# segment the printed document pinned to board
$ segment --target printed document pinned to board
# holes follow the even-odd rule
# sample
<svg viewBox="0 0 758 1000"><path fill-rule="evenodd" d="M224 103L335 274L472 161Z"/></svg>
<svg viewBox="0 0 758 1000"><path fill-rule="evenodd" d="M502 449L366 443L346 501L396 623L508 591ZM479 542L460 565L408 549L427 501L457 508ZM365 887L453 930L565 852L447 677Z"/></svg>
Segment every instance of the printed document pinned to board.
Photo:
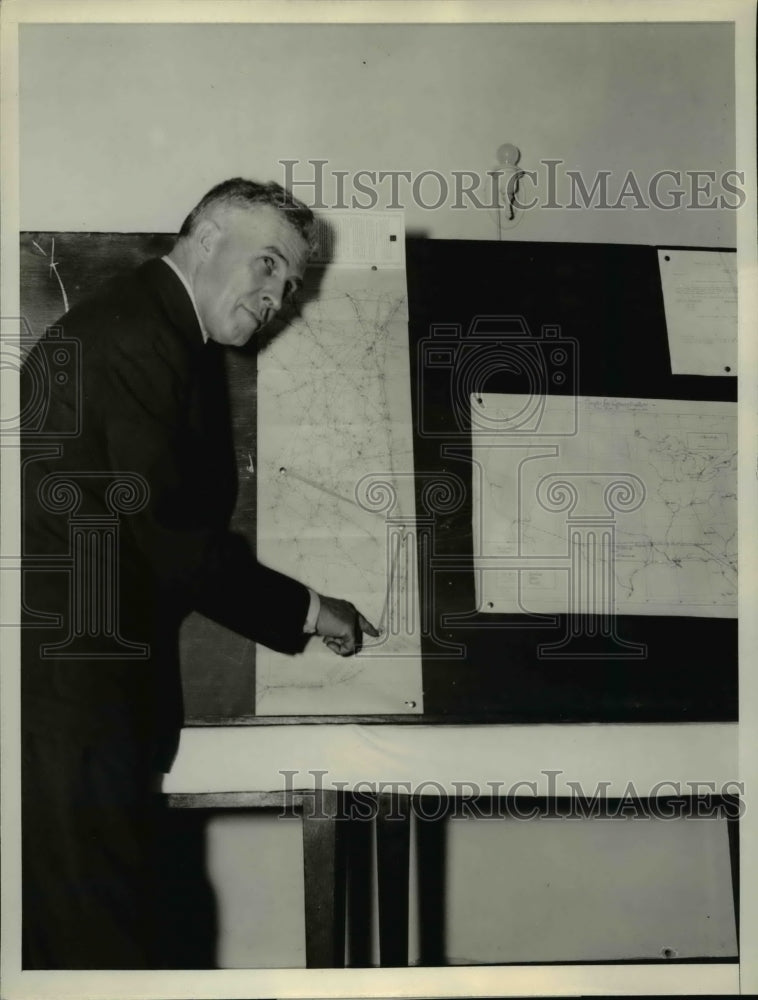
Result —
<svg viewBox="0 0 758 1000"><path fill-rule="evenodd" d="M703 375L737 375L737 260L734 252L660 249L658 253L672 370L672 374Z"/></svg>

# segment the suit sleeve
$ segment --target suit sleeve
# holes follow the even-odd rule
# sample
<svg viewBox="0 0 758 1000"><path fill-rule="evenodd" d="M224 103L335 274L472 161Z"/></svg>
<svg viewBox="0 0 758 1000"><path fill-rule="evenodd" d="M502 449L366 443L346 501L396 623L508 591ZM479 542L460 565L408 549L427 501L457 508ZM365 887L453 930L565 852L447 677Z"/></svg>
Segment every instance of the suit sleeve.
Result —
<svg viewBox="0 0 758 1000"><path fill-rule="evenodd" d="M145 508L124 520L130 544L158 592L183 606L192 607L244 636L287 653L302 650L305 640L302 629L310 602L307 587L258 563L245 539L208 517L209 493L215 487L197 466L187 434L186 420L187 392L186 359L160 351L152 341L139 341L127 335L119 340L107 367L103 421L110 469L140 474L150 494Z"/></svg>

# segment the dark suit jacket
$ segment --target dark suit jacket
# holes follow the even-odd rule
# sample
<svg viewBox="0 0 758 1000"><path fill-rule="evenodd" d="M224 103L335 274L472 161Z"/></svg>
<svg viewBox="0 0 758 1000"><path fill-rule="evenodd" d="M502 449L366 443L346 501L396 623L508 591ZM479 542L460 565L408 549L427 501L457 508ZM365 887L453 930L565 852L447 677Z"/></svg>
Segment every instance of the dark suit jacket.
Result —
<svg viewBox="0 0 758 1000"><path fill-rule="evenodd" d="M93 297L74 306L58 323L64 336L35 344L22 375L22 413L32 413L23 440L22 464L25 627L22 634L23 715L26 726L68 726L82 734L116 726L139 735L166 764L181 723L181 692L177 653L178 625L193 608L251 639L289 653L301 650L309 595L305 586L258 564L245 540L227 530L237 488L221 347L204 343L192 304L179 278L159 258L108 284ZM59 341L80 360L79 371L69 368L63 380L51 354ZM97 525L114 525L113 498L121 508L111 564ZM80 502L73 511L66 498L62 480L70 480ZM30 394L40 394L40 379L48 400L43 419ZM79 547L79 578L71 574L71 548ZM50 627L39 616L60 615L59 627ZM128 514L130 487L135 490L137 510ZM114 495L119 474L132 485ZM117 608L118 623L115 629L108 607ZM86 634L93 619L98 635ZM80 430L70 434L79 416Z"/></svg>

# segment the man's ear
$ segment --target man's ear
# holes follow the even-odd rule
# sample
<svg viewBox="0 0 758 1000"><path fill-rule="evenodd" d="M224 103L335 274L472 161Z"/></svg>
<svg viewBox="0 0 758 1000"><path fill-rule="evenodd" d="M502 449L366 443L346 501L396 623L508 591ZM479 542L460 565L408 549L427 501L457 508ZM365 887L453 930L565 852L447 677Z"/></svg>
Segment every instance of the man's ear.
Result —
<svg viewBox="0 0 758 1000"><path fill-rule="evenodd" d="M195 238L197 250L201 258L206 259L210 256L221 232L220 228L216 221L210 218L207 218L200 221L197 226L195 232Z"/></svg>

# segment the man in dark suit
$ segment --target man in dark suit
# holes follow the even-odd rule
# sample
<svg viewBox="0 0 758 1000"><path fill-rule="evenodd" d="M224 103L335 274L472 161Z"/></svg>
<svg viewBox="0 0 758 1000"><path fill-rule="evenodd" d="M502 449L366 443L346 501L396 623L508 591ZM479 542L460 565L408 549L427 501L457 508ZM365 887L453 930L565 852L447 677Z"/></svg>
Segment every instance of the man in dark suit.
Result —
<svg viewBox="0 0 758 1000"><path fill-rule="evenodd" d="M359 647L363 632L378 633L349 602L320 595L258 563L244 540L228 530L236 485L222 357L223 347L244 345L273 318L300 283L313 237L312 212L278 186L235 179L214 187L187 217L172 252L109 284L60 319L56 339L35 344L24 370L42 375L46 414L22 440L25 627L22 632L24 963L25 968L138 968L151 966L150 786L153 774L170 766L182 720L177 640L182 619L194 609L253 640L292 654L302 649L309 633L317 633L336 654L349 655ZM73 352L79 365L78 377L60 378L48 362L51 350ZM39 377L21 381L39 391ZM26 400L21 412L40 412Z"/></svg>

